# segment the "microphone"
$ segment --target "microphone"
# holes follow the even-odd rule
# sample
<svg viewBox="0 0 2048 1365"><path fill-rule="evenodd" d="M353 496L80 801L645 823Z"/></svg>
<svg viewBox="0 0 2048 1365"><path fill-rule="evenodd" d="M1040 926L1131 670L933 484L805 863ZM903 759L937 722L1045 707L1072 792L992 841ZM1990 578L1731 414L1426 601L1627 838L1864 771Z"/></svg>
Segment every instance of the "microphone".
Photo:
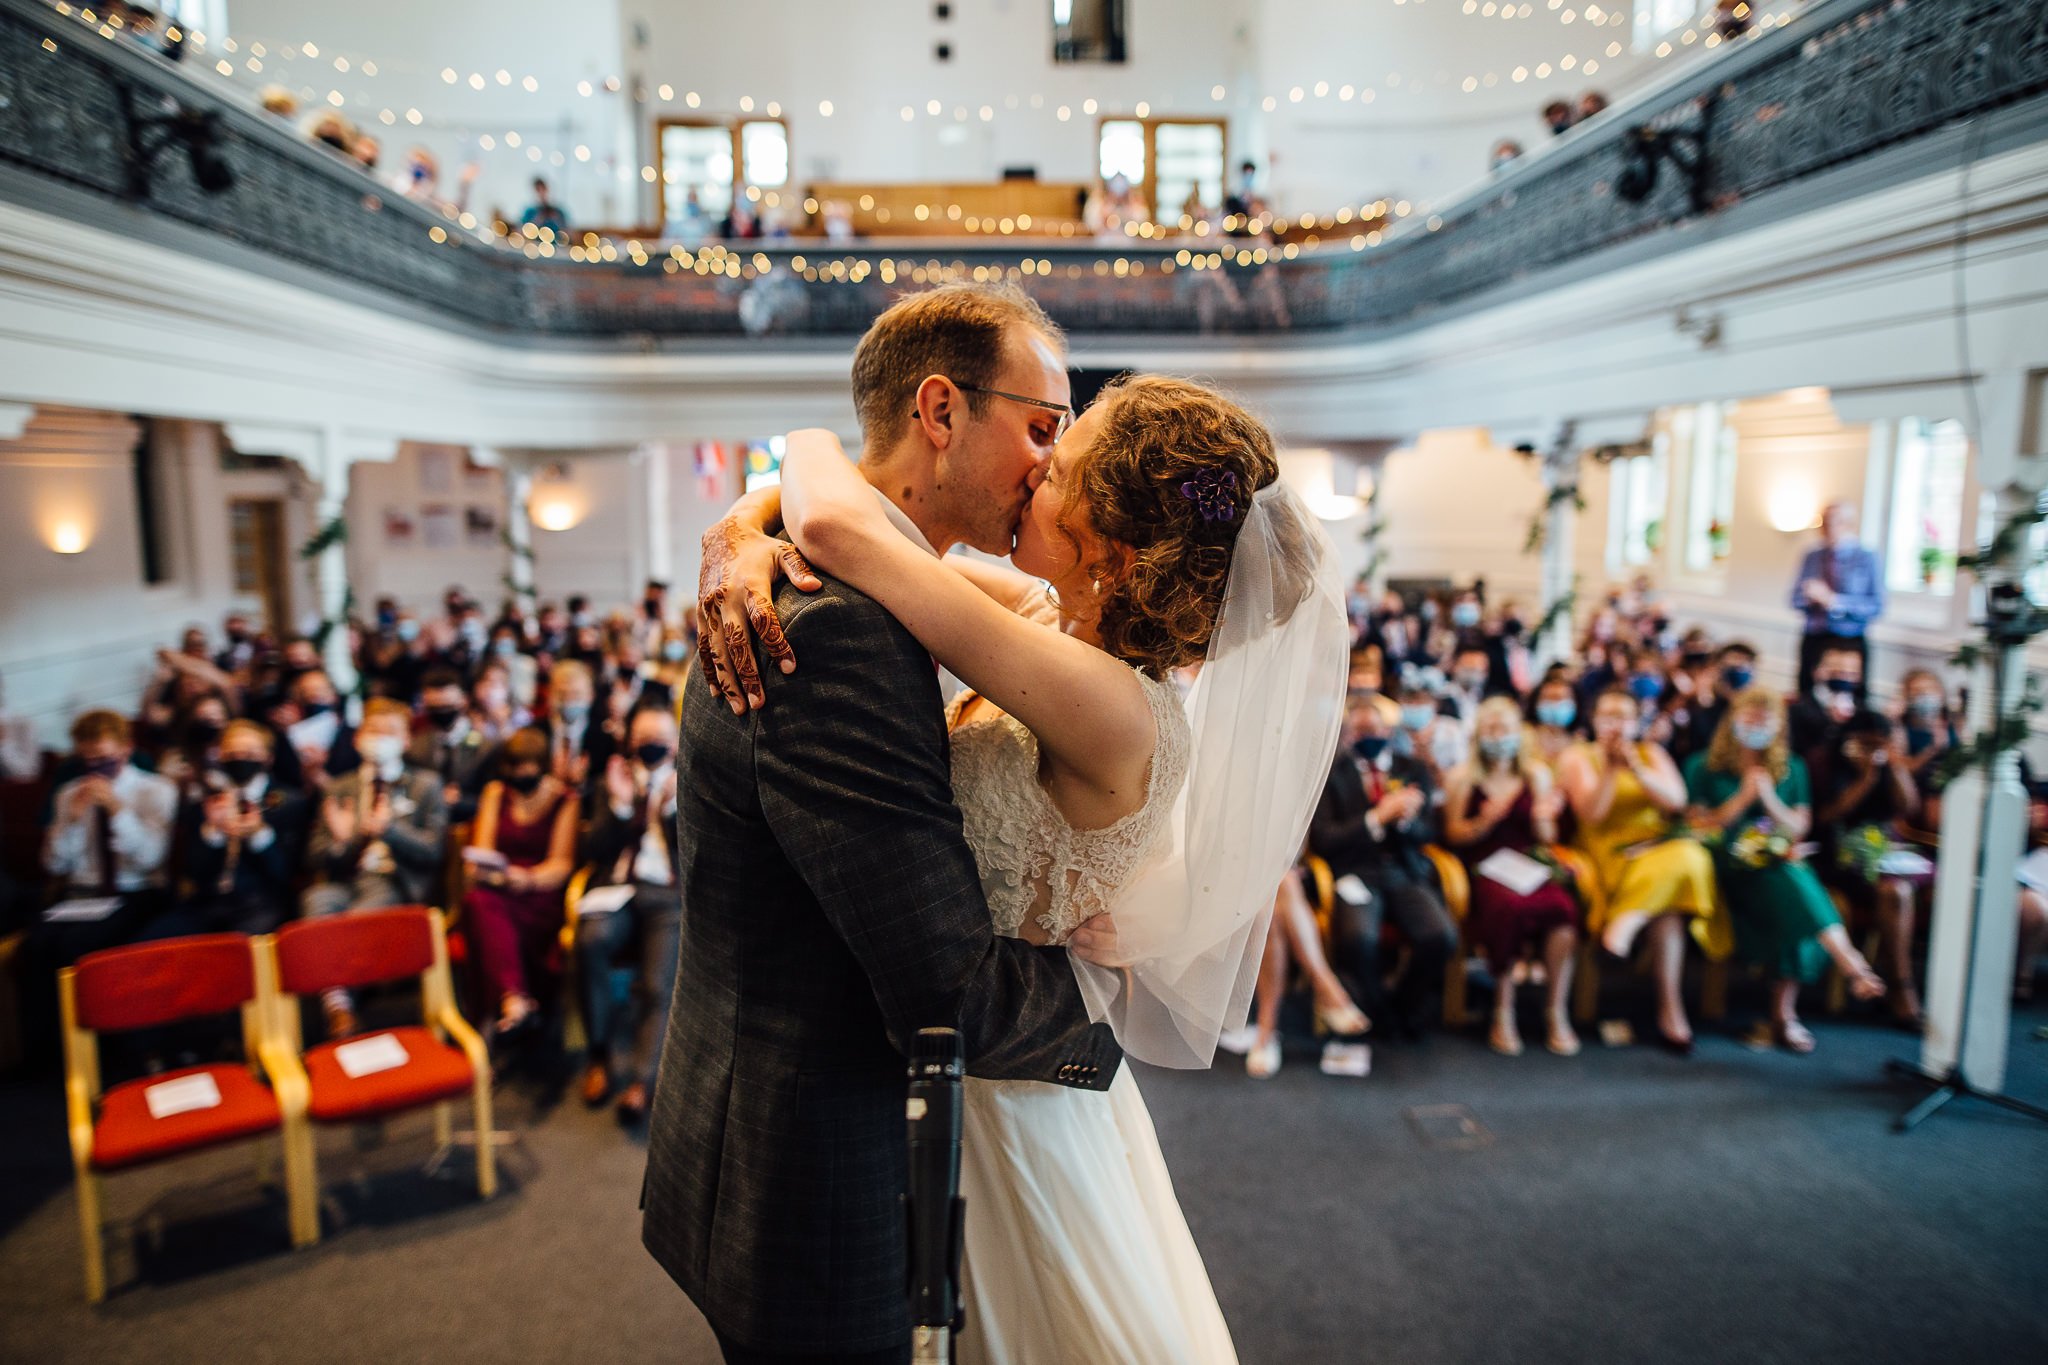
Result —
<svg viewBox="0 0 2048 1365"><path fill-rule="evenodd" d="M907 1191L909 1285L914 1365L944 1365L952 1359L951 1338L963 1323L958 1287L964 1208L959 1192L961 1167L964 1046L959 1031L949 1028L920 1029L913 1051L907 1107L909 1165Z"/></svg>

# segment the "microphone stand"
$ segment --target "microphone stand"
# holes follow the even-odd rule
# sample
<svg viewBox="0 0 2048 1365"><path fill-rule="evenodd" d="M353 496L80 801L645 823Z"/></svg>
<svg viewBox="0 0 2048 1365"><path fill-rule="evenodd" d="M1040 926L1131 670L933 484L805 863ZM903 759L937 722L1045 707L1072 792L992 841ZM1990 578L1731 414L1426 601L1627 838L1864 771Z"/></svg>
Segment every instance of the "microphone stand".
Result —
<svg viewBox="0 0 2048 1365"><path fill-rule="evenodd" d="M919 1031L910 1065L907 1109L909 1164L906 1202L913 1365L951 1365L953 1336L965 1324L959 1284L965 1204L960 1195L964 1046L957 1029L930 1028Z"/></svg>

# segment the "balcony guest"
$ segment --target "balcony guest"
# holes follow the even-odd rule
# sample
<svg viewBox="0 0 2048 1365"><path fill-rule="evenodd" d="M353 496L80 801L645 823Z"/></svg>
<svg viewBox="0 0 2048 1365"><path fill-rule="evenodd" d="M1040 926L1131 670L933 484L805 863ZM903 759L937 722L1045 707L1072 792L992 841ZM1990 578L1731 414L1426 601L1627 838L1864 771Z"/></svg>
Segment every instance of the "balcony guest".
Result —
<svg viewBox="0 0 2048 1365"><path fill-rule="evenodd" d="M1813 689L1815 669L1823 651L1837 645L1856 651L1861 663L1855 697L1859 707L1865 700L1862 678L1868 671L1867 629L1885 610L1885 594L1881 570L1874 553L1858 541L1858 513L1853 503L1838 501L1827 506L1821 519L1821 544L1808 552L1802 561L1791 595L1791 605L1804 616L1797 694L1804 696Z"/></svg>
<svg viewBox="0 0 2048 1365"><path fill-rule="evenodd" d="M569 230L569 220L561 207L552 201L547 181L536 177L532 183L534 202L526 210L521 219L521 226L532 225L536 230L551 229L557 237L563 236Z"/></svg>

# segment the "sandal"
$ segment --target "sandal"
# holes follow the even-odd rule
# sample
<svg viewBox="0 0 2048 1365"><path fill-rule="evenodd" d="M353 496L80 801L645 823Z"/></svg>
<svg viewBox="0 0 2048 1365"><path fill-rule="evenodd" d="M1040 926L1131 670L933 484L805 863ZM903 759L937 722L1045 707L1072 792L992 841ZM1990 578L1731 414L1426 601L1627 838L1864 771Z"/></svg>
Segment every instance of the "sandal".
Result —
<svg viewBox="0 0 2048 1365"><path fill-rule="evenodd" d="M1497 1022L1490 1031L1489 1046L1495 1053L1508 1057L1520 1057L1524 1051L1524 1044L1518 1033L1511 1029L1503 1029Z"/></svg>
<svg viewBox="0 0 2048 1365"><path fill-rule="evenodd" d="M1367 1033L1371 1027L1370 1019L1354 1004L1348 1002L1337 1008L1329 1008L1317 1003L1314 1013L1319 1024L1330 1034L1341 1037L1355 1037Z"/></svg>
<svg viewBox="0 0 2048 1365"><path fill-rule="evenodd" d="M1245 1068L1247 1076L1255 1080L1269 1080L1278 1073L1282 1064L1282 1052L1278 1039L1274 1038L1252 1048L1246 1056Z"/></svg>
<svg viewBox="0 0 2048 1365"><path fill-rule="evenodd" d="M1811 1054L1817 1046L1816 1038L1797 1018L1772 1022L1773 1036L1778 1045L1797 1055Z"/></svg>
<svg viewBox="0 0 2048 1365"><path fill-rule="evenodd" d="M1561 1057L1575 1057L1582 1051L1582 1042L1565 1017L1561 1015L1550 1020L1547 1028L1546 1049L1554 1055Z"/></svg>

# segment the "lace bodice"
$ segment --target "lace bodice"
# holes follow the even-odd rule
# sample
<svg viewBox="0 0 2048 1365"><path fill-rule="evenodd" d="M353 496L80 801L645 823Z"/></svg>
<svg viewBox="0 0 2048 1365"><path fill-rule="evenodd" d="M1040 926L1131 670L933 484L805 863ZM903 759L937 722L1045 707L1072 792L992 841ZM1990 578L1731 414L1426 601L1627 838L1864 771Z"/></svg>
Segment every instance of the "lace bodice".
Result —
<svg viewBox="0 0 2048 1365"><path fill-rule="evenodd" d="M1136 674L1155 718L1157 740L1142 805L1112 824L1097 830L1077 830L1067 822L1038 781L1039 751L1036 739L1022 723L1003 713L955 729L950 743L954 791L997 933L1015 937L1028 916L1058 945L1084 920L1111 908L1161 836L1187 774L1192 738L1183 704L1173 686ZM948 717L957 719L963 694Z"/></svg>

